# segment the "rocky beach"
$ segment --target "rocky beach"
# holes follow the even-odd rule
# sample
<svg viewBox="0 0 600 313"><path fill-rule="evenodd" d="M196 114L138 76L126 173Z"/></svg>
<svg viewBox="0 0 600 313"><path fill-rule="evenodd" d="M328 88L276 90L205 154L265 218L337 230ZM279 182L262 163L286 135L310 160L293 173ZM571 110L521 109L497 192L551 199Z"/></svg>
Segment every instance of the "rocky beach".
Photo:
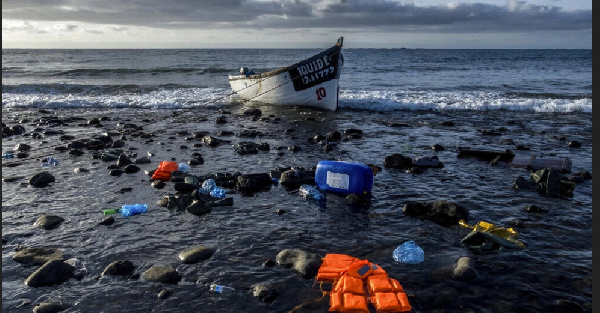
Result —
<svg viewBox="0 0 600 313"><path fill-rule="evenodd" d="M302 108L234 104L177 109L121 108L3 108L2 231L2 312L328 312L330 283L320 284L314 278L323 258L330 253L345 254L378 264L404 287L413 312L592 312L592 119L590 113L542 113L536 112L436 110L365 111L348 109L333 113ZM314 185L315 165L323 160L352 161L368 165L374 172L372 194L364 195L325 193L325 201L317 202L299 196L298 188L303 184ZM462 147L527 157L534 154L540 159L572 161L571 171L537 171L512 166L501 160L458 156ZM484 236L464 240L473 230L458 224L461 218L470 226L482 221L517 231L522 247ZM416 265L395 262L391 253L402 243L412 240L424 250L424 261ZM168 180L161 181L150 178L163 160L186 164L189 170L173 172ZM147 204L147 211L134 216L102 213L129 204ZM226 191L223 198L212 197L197 190L209 178ZM235 289L220 294L211 290L212 283Z"/></svg>

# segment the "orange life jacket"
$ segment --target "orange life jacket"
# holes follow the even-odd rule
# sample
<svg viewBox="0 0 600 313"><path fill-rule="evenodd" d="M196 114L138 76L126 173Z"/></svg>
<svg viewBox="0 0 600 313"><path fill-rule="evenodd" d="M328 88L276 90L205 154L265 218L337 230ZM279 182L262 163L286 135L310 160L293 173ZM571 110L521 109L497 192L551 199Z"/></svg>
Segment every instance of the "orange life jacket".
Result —
<svg viewBox="0 0 600 313"><path fill-rule="evenodd" d="M330 311L342 312L365 313L369 313L368 302L372 303L378 312L407 312L412 310L405 292L397 280L389 278L386 272L379 266L366 260L362 260L349 256L341 254L327 254L323 260L317 274L317 280L328 281L334 281L332 290L330 294Z"/></svg>
<svg viewBox="0 0 600 313"><path fill-rule="evenodd" d="M153 174L151 178L155 180L169 181L171 174L172 171L178 170L178 165L176 162L170 161L161 161L158 167Z"/></svg>

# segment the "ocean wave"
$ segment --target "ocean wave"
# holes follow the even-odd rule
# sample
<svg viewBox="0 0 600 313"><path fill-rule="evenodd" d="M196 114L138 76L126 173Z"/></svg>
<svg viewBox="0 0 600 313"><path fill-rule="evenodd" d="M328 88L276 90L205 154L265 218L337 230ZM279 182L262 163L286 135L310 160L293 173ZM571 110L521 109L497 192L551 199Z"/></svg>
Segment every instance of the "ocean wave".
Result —
<svg viewBox="0 0 600 313"><path fill-rule="evenodd" d="M37 85L12 87L3 85L2 103L3 107L25 107L48 108L75 107L108 107L175 108L212 105L225 105L235 102L236 98L229 88L201 87L161 86L162 88L131 85L107 86L53 85ZM345 109L378 111L417 110L469 110L482 111L493 110L551 112L592 112L592 97L568 97L549 94L545 96L524 94L493 92L464 92L398 91L346 90L342 89L339 102L340 108ZM45 89L38 92L31 92L40 88ZM23 89L30 92L19 92Z"/></svg>
<svg viewBox="0 0 600 313"><path fill-rule="evenodd" d="M194 73L202 75L204 74L225 73L235 72L231 69L215 67L203 68L185 67L159 67L157 68L140 69L138 68L108 68L102 69L84 68L56 71L48 71L44 73L36 73L36 75L54 77L98 77L120 75L125 75L148 74L154 75L163 74L185 74Z"/></svg>
<svg viewBox="0 0 600 313"><path fill-rule="evenodd" d="M497 110L518 111L551 112L565 113L572 112L592 112L592 97L543 97L538 95L534 97L496 92L447 92L387 91L341 90L339 104L341 109L352 109L376 111L417 110L473 110L478 111Z"/></svg>
<svg viewBox="0 0 600 313"><path fill-rule="evenodd" d="M231 90L224 88L200 88L196 87L188 88L152 88L138 92L122 93L91 93L66 93L62 92L58 93L21 93L5 92L3 85L2 104L3 107L10 107L21 108L25 107L44 108L80 108L84 107L97 108L105 107L110 108L162 108L166 109L191 107L196 106L210 106L228 104L231 100ZM143 88L136 85L135 88Z"/></svg>
<svg viewBox="0 0 600 313"><path fill-rule="evenodd" d="M197 86L184 86L176 84L150 85L122 84L124 85L97 85L75 84L51 83L49 84L36 84L2 85L2 92L5 93L19 94L23 95L30 94L46 94L57 95L61 94L70 95L76 94L91 95L134 93L147 93L156 90L174 90L182 88L186 88L199 87Z"/></svg>

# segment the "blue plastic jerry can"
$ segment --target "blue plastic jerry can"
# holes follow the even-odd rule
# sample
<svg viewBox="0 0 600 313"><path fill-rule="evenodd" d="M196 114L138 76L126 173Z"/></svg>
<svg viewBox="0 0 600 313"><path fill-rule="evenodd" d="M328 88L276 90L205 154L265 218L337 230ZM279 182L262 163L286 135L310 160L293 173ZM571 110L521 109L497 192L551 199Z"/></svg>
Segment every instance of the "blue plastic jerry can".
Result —
<svg viewBox="0 0 600 313"><path fill-rule="evenodd" d="M373 172L370 167L362 163L339 161L320 161L317 166L315 174L315 181L319 189L345 194L350 194L352 193L360 195L367 194L371 192L373 181Z"/></svg>

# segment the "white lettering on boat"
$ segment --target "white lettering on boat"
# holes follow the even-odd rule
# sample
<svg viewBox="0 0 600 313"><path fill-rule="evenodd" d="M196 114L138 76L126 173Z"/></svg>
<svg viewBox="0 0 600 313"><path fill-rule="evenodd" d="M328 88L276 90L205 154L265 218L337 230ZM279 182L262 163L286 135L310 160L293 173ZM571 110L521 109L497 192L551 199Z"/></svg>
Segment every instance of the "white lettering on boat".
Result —
<svg viewBox="0 0 600 313"><path fill-rule="evenodd" d="M316 59L311 62L304 65L299 66L298 69L302 77L302 81L305 85L310 83L316 80L323 78L331 73L334 73L335 67L331 66L329 61L328 56L323 56L322 59Z"/></svg>

